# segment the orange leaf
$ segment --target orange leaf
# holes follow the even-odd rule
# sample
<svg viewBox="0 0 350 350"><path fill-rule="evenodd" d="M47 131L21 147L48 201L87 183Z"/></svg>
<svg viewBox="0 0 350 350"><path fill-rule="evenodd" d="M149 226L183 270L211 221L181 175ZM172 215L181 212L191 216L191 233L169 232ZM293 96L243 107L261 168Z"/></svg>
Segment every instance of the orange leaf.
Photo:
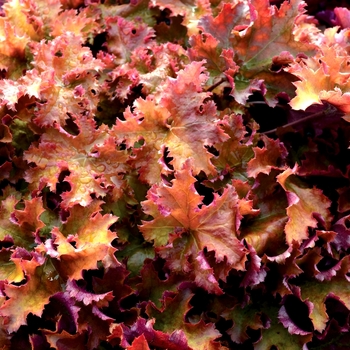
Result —
<svg viewBox="0 0 350 350"><path fill-rule="evenodd" d="M133 342L132 341L132 345L127 347L126 349L129 350L150 350L148 343L143 333L139 337L135 338Z"/></svg>
<svg viewBox="0 0 350 350"><path fill-rule="evenodd" d="M26 324L26 318L29 313L31 313L40 317L43 311L45 305L49 303L49 298L55 293L61 290L60 281L57 279L51 277L51 273L50 264L45 264L46 260L37 254L33 254L31 260L22 260L22 265L25 271L27 279L26 283L20 286L10 285L5 285L5 293L9 299L4 302L0 308L0 315L5 318L5 326L8 332L12 332L17 331L20 326Z"/></svg>
<svg viewBox="0 0 350 350"><path fill-rule="evenodd" d="M148 194L148 200L141 202L145 212L155 218L150 221L144 221L140 228L146 240L154 242L155 246L166 245L170 239L170 235L185 230L184 238L188 241L183 248L181 243L178 249L182 260L191 255L196 258L199 251L205 249L215 252L216 261L221 262L225 260L230 267L244 269L245 253L244 247L237 237L237 231L239 223L238 197L233 187L228 186L220 197L215 193L214 201L207 206L202 205L201 197L196 191L194 185L196 180L191 173L191 162L187 161L184 165L182 170L175 173L175 178L172 182L172 186L162 184L152 186Z"/></svg>
<svg viewBox="0 0 350 350"><path fill-rule="evenodd" d="M285 190L287 195L289 205L287 209L288 221L285 227L286 241L290 246L294 240L299 243L308 238L308 227L315 228L320 224L329 229L332 217L329 209L331 202L322 192L322 191L316 188L309 189L294 175L297 170L297 166L292 169L288 169L279 175L277 176L277 180Z"/></svg>
<svg viewBox="0 0 350 350"><path fill-rule="evenodd" d="M81 132L77 136L73 136L65 132L61 132L56 129L48 129L46 133L42 136L38 147L31 146L25 153L24 158L26 161L36 163L36 167L30 168L26 173L26 180L31 184L32 188L42 188L47 184L54 193L57 185L60 172L68 170L71 173L64 179L70 183L71 190L63 193L62 196L63 200L62 205L65 207L70 207L78 203L86 207L92 200L90 194L94 193L98 196L105 196L108 187L120 186L119 178L119 174L128 168L125 164L127 157L126 152L117 150L114 140L108 137L107 129L102 127L96 130L94 121L83 117L76 120ZM100 156L96 158L96 151Z"/></svg>

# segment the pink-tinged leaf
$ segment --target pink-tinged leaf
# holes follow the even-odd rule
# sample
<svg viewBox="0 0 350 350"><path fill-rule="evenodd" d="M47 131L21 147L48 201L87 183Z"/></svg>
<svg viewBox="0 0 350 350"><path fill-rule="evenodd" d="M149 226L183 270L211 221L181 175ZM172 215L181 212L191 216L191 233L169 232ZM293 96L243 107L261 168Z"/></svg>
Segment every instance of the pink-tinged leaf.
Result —
<svg viewBox="0 0 350 350"><path fill-rule="evenodd" d="M248 246L249 253L248 257L248 261L246 263L246 270L247 270L241 283L241 286L245 287L257 285L262 282L263 282L267 274L266 269L262 266L261 259L257 254L255 250L251 245L247 244Z"/></svg>
<svg viewBox="0 0 350 350"><path fill-rule="evenodd" d="M342 26L340 27L342 28L350 28L350 10L344 7L337 7L335 8L334 9L334 13L336 17L336 25Z"/></svg>
<svg viewBox="0 0 350 350"><path fill-rule="evenodd" d="M130 328L123 324L120 331L119 326L112 325L117 337L122 337L121 346L125 347L129 346L135 338L143 334L147 341L150 346L172 350L176 350L180 349L187 350L193 349L189 347L184 332L181 330L176 330L170 334L165 333L154 329L155 319L146 320L143 318L138 317L136 321Z"/></svg>
<svg viewBox="0 0 350 350"><path fill-rule="evenodd" d="M250 18L252 22L244 31L238 32L234 32L231 42L235 52L235 62L241 62L239 74L235 78L235 87L231 94L240 104L245 104L250 95L255 91L259 91L264 96L267 103L271 106L275 106L277 102L277 96L284 93L290 96L294 96L295 87L291 83L297 79L283 70L274 71L270 69L273 61L277 55L288 52L295 57L300 53L312 54L316 46L310 43L296 40L293 31L295 27L295 21L304 11L304 4L299 0L295 0L290 2L284 1L278 9L267 0L258 0L250 2Z"/></svg>
<svg viewBox="0 0 350 350"><path fill-rule="evenodd" d="M241 1L234 1L231 3L224 3L219 14L214 18L210 15L206 16L203 16L199 22L199 26L202 30L202 32L210 34L218 40L218 48L226 48L230 47L230 40L232 36L232 30L240 31L246 28L250 23L250 8L248 3Z"/></svg>
<svg viewBox="0 0 350 350"><path fill-rule="evenodd" d="M219 285L217 278L214 276L214 272L208 261L204 255L203 251L200 251L198 255L193 262L193 266L195 277L195 283L199 286L211 293L222 296L223 292Z"/></svg>
<svg viewBox="0 0 350 350"><path fill-rule="evenodd" d="M32 47L32 51L34 58L35 73L28 77L28 87L32 88L27 92L41 99L37 103L34 122L40 126L52 126L56 123L63 126L66 125L66 121L71 114L90 114L95 113L98 100L99 85L97 81L96 74L105 66L100 60L93 57L90 49L82 46L83 42L81 36L77 36L70 32L64 34L46 43L33 43ZM40 94L34 95L34 91L38 90L40 83Z"/></svg>
<svg viewBox="0 0 350 350"><path fill-rule="evenodd" d="M51 35L55 37L63 35L67 32L72 32L77 36L81 35L84 39L84 41L89 39L89 37L93 32L98 30L98 26L99 14L96 10L94 14L89 7L86 8L80 8L79 11L72 9L60 12L57 17L54 18L50 25L51 29Z"/></svg>
<svg viewBox="0 0 350 350"><path fill-rule="evenodd" d="M312 309L312 304L308 301L304 301L300 300L300 295L299 290L296 295L292 295L292 294L284 296L282 303L283 304L278 313L278 318L285 328L287 328L289 333L293 335L303 335L312 334L313 330L312 324L309 316ZM299 312L295 312L296 309Z"/></svg>
<svg viewBox="0 0 350 350"><path fill-rule="evenodd" d="M108 35L107 42L109 50L112 53L116 56L115 63L119 65L128 62L130 59L131 54L134 49L141 47L147 47L148 44L153 41L154 34L154 30L143 23L141 19L137 19L133 21L129 21L121 17L115 16L117 17L110 17L106 19L107 31Z"/></svg>
<svg viewBox="0 0 350 350"><path fill-rule="evenodd" d="M181 169L183 162L190 157L194 160L193 169L196 174L202 171L215 174L216 170L211 161L213 155L207 151L206 146L213 146L229 138L217 124L216 107L214 103L204 101L211 93L202 92L202 84L209 78L204 74L203 62L192 62L183 70L179 71L176 79L170 78L163 84L160 101L154 96L149 95L146 100L140 99L136 100L133 114L127 109L124 115L125 121L118 121L112 132L119 142L125 142L128 147L134 147L136 158L129 160L131 164L140 169L142 176L151 184L159 180L160 172L166 174L170 171L163 163L164 152L169 152L168 156L173 158L169 163L176 169ZM134 146L143 139L144 148Z"/></svg>
<svg viewBox="0 0 350 350"><path fill-rule="evenodd" d="M128 350L150 350L149 346L148 345L147 341L143 333L139 337L135 338L131 345L126 348Z"/></svg>
<svg viewBox="0 0 350 350"><path fill-rule="evenodd" d="M26 95L29 97L33 97L39 98L40 94L41 79L35 70L30 70L32 71L27 71L25 75L21 77L16 81L8 79L2 79L0 82L0 105L5 106L10 110L17 111L17 105L20 98Z"/></svg>
<svg viewBox="0 0 350 350"><path fill-rule="evenodd" d="M249 177L256 177L260 173L269 174L272 168L276 169L280 169L288 153L284 145L278 140L273 140L267 137L263 137L262 140L264 143L264 148L256 147L253 148L255 155L255 157L248 162L247 172Z"/></svg>
<svg viewBox="0 0 350 350"><path fill-rule="evenodd" d="M336 233L336 237L334 238L334 242L333 242L338 251L344 249L342 250L346 250L350 248L350 232L349 225L350 215L346 215L337 221L332 227L332 228Z"/></svg>
<svg viewBox="0 0 350 350"><path fill-rule="evenodd" d="M215 84L219 78L223 79L225 74L232 88L234 88L235 84L233 78L239 70L239 66L234 61L234 51L231 49L221 49L220 41L215 36L215 34L211 34L207 32L191 36L189 41L192 47L188 49L189 57L193 60L200 61L204 59L206 60L205 66L210 75L209 84Z"/></svg>
<svg viewBox="0 0 350 350"><path fill-rule="evenodd" d="M290 350L298 350L302 349L305 344L311 341L312 337L312 334L302 335L294 335L290 334L286 328L282 324L278 322L277 317L277 310L274 308L268 308L267 310L272 322L268 328L262 330L262 334L260 339L254 345L254 350L262 350L271 349L272 346L279 350L287 349Z"/></svg>
<svg viewBox="0 0 350 350"><path fill-rule="evenodd" d="M14 24L16 29L16 33L21 37L28 37L33 40L39 40L40 38L39 32L42 35L40 28L38 28L35 20L35 16L34 12L31 8L32 4L31 2L22 2L14 0L11 0L2 5L4 13L4 19L10 23ZM11 43L10 38L7 38Z"/></svg>
<svg viewBox="0 0 350 350"><path fill-rule="evenodd" d="M140 82L143 86L142 91L145 93L153 93L157 94L158 87L164 83L170 76L174 76L180 69L184 69L185 65L189 63L188 54L182 46L168 42L161 45L153 45L143 50L145 54L147 53L146 57L140 53L140 50L135 50L132 59L131 66L138 69Z"/></svg>
<svg viewBox="0 0 350 350"><path fill-rule="evenodd" d="M84 305L88 305L91 304L95 305L99 307L104 307L108 306L108 302L112 300L113 300L114 297L112 292L105 293L103 294L95 294L87 291L83 288L77 285L78 284L74 281L69 281L68 279L67 284L66 291L68 292L70 297L80 302L83 302Z"/></svg>
<svg viewBox="0 0 350 350"><path fill-rule="evenodd" d="M331 202L322 192L322 191L316 188L309 189L294 175L297 171L297 166L293 169L287 169L281 174L277 176L277 180L285 190L287 195L289 205L287 209L288 221L285 227L286 240L289 245L295 240L300 243L305 239L308 238L308 227L315 228L320 224L326 228L329 228L332 217L329 209Z"/></svg>

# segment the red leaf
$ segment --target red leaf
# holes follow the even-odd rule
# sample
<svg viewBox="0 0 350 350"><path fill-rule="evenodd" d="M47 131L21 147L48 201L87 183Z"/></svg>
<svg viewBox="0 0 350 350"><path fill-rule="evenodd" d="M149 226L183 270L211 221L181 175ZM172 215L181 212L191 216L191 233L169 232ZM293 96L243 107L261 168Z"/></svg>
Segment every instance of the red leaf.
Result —
<svg viewBox="0 0 350 350"><path fill-rule="evenodd" d="M139 337L135 338L133 342L132 341L132 345L127 347L126 349L129 350L150 350L149 346L148 345L147 341L143 333Z"/></svg>

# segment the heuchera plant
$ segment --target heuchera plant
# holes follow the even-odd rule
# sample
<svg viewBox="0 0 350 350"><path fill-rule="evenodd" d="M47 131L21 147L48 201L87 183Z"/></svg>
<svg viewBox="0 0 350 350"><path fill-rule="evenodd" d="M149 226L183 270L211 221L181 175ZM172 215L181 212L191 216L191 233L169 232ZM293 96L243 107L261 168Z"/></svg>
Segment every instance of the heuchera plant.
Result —
<svg viewBox="0 0 350 350"><path fill-rule="evenodd" d="M169 0L96 1L66 0L12 0L2 3L0 21L0 191L0 349L106 349L216 350L221 349L349 349L350 340L350 151L350 11L345 7L323 7L317 2L260 0Z"/></svg>

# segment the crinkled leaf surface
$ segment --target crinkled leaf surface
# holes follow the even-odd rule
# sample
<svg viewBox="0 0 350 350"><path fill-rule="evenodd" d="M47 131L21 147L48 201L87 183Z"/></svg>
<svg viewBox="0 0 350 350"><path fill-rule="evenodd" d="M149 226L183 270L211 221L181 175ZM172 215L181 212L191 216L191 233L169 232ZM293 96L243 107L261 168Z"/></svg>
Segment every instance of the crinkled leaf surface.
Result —
<svg viewBox="0 0 350 350"><path fill-rule="evenodd" d="M185 290L179 292L174 299L166 298L165 303L165 309L162 313L152 308L148 308L148 313L156 319L155 328L170 333L177 329L183 329L189 345L193 349L217 349L214 341L219 335L219 333L212 324L205 324L202 320L195 324L191 324L185 321L185 316L188 310L190 309L189 302L192 296L189 290Z"/></svg>
<svg viewBox="0 0 350 350"><path fill-rule="evenodd" d="M262 1L254 0L251 3L253 7L252 12L253 25L249 26L243 36L236 35L234 48L242 61L245 70L259 70L271 64L273 57L285 51L287 51L294 55L301 53L312 53L314 46L309 44L296 41L293 34L293 28L296 17L302 13L305 3L299 0L293 0L289 2L284 1L279 9L274 6L270 6L269 1L265 0Z"/></svg>
<svg viewBox="0 0 350 350"><path fill-rule="evenodd" d="M26 324L26 318L29 313L39 316L42 314L45 305L49 303L49 298L55 293L61 290L60 282L56 279L52 278L52 265L43 263L46 261L37 255L33 254L31 260L25 260L21 263L25 271L27 280L22 286L8 285L5 286L5 293L9 299L5 301L0 308L0 316L6 319L5 323L8 332L12 332L17 331L20 326Z"/></svg>
<svg viewBox="0 0 350 350"><path fill-rule="evenodd" d="M227 135L216 125L216 108L213 103L204 101L210 94L202 91L201 85L207 78L202 63L194 62L179 72L176 79L169 78L162 87L162 97L157 104L156 99L150 97L145 100L136 100L134 113L125 112L125 121L118 121L113 132L119 142L125 141L128 146L132 146L141 139L145 142L145 151L141 152L136 150L137 161L136 166L141 167L141 173L147 172L144 176L152 184L156 179L154 174L162 171L160 160L165 152L164 147L169 151L169 157L173 158L169 163L176 169L180 169L184 161L189 158L193 158L193 168L196 175L202 170L208 173L215 173L215 169L211 161L212 155L206 150L205 146L211 146L228 139ZM149 164L140 163L141 156L143 161Z"/></svg>
<svg viewBox="0 0 350 350"><path fill-rule="evenodd" d="M315 280L306 282L301 288L301 297L310 301L313 306L310 317L314 326L317 331L321 332L324 330L329 319L326 309L325 302L327 297L331 296L336 298L348 308L350 308L349 291L349 282L347 277L344 278L344 272L348 267L348 259L343 259L342 264L342 269L336 273L338 274L330 280L321 282Z"/></svg>
<svg viewBox="0 0 350 350"><path fill-rule="evenodd" d="M219 262L226 260L228 265L237 268L242 268L245 255L243 246L237 238L237 229L239 225L239 214L237 209L238 199L232 186L226 188L221 196L216 195L214 200L210 205L206 206L202 205L201 197L194 188L195 179L191 173L190 166L191 162L187 160L182 170L177 172L171 186L165 185L154 185L150 190L148 196L148 200L142 203L144 209L146 213L154 217L152 221L144 221L140 228L145 238L150 241L154 241L155 246L164 246L169 242L170 234L174 233L178 230L185 230L184 236L189 236L186 247L193 255L192 249L197 252L205 248L209 251L215 251L216 260Z"/></svg>
<svg viewBox="0 0 350 350"><path fill-rule="evenodd" d="M83 206L88 205L92 200L90 195L93 193L98 196L105 196L107 187L118 185L119 178L118 173L127 169L125 163L127 156L124 151L117 150L114 140L108 137L106 128L95 129L95 123L90 119L85 119L76 121L80 128L80 132L77 136L73 136L65 132L54 129L50 129L42 137L38 147L31 147L26 153L24 158L29 162L33 162L36 166L28 170L26 177L27 181L31 183L32 188L38 187L43 188L46 184L54 192L62 171L67 171L70 173L63 179L70 184L71 190L63 193L62 192L63 204L66 208L78 203ZM114 156L114 163L110 160Z"/></svg>
<svg viewBox="0 0 350 350"><path fill-rule="evenodd" d="M39 217L45 210L42 205L42 201L40 197L34 198L31 200L24 200L24 210L15 209L19 201L14 194L4 199L1 203L0 219L1 223L0 234L0 239L3 240L7 237L11 237L11 238L16 246L24 247L30 250L35 246L34 238L36 233L44 226L44 224Z"/></svg>
<svg viewBox="0 0 350 350"><path fill-rule="evenodd" d="M287 243L291 244L294 240L300 243L304 239L308 238L308 226L313 228L317 227L318 222L327 228L332 218L332 216L329 210L330 205L330 201L320 190L315 188L309 189L304 187L300 181L292 175L296 172L296 168L293 169L288 169L277 177L278 181L286 191L289 204L287 210L287 214L289 218L285 228L286 238Z"/></svg>

